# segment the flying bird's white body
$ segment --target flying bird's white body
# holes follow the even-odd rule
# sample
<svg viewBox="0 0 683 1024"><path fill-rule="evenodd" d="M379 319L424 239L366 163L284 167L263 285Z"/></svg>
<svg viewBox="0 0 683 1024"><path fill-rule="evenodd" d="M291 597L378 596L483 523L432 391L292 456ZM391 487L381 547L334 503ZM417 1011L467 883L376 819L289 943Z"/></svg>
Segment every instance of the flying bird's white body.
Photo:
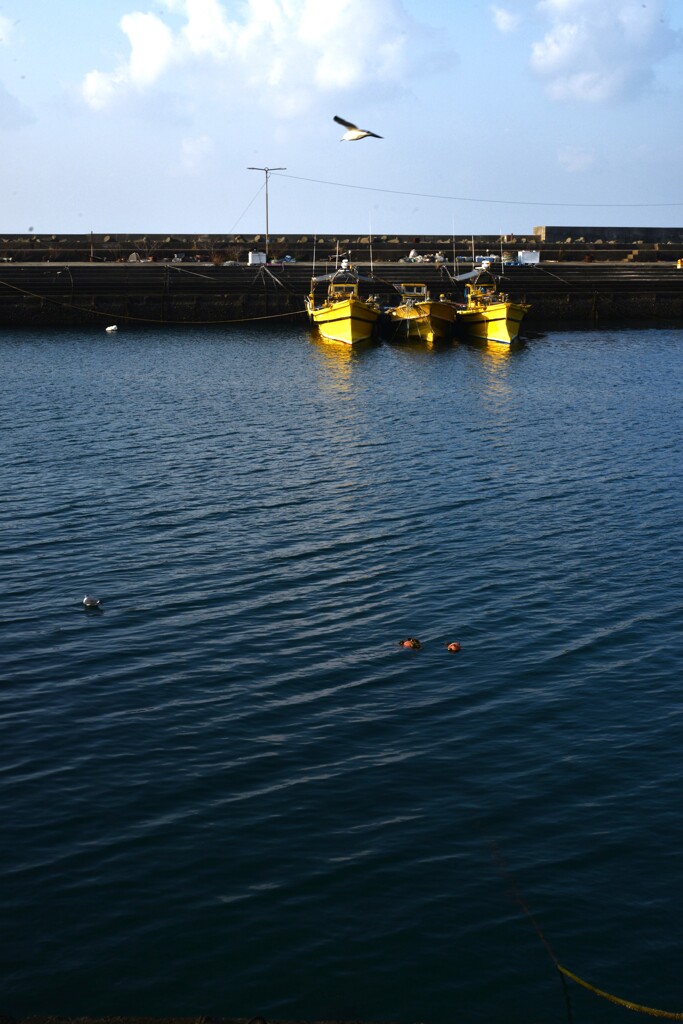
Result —
<svg viewBox="0 0 683 1024"><path fill-rule="evenodd" d="M356 141L367 137L382 138L382 137L373 132L359 128L355 125L335 115L334 121L348 129L341 138L340 141Z"/></svg>

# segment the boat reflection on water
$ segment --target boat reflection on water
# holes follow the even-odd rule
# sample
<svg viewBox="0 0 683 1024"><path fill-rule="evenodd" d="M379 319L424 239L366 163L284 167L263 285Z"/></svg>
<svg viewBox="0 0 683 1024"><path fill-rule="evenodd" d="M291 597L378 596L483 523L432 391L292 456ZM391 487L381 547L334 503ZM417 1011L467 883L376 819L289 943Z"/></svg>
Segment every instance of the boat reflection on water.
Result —
<svg viewBox="0 0 683 1024"><path fill-rule="evenodd" d="M506 403L512 394L513 388L511 373L513 362L521 354L525 347L524 342L519 340L511 344L484 340L472 340L467 342L467 348L480 354L485 384L485 392L495 404Z"/></svg>
<svg viewBox="0 0 683 1024"><path fill-rule="evenodd" d="M427 352L447 352L458 346L459 342L458 338L447 337L417 338L413 336L405 336L401 337L400 333L382 340L394 349L417 354L423 354Z"/></svg>
<svg viewBox="0 0 683 1024"><path fill-rule="evenodd" d="M320 357L320 365L324 370L323 379L332 384L338 389L345 389L350 383L354 368L368 352L376 348L376 343L371 339L356 343L352 346L346 343L323 338L317 329L309 329L307 333L312 346Z"/></svg>
<svg viewBox="0 0 683 1024"><path fill-rule="evenodd" d="M523 347L523 342L518 341L511 344L493 341L483 341L476 343L492 361L507 361L514 357Z"/></svg>
<svg viewBox="0 0 683 1024"><path fill-rule="evenodd" d="M459 349L462 354L469 351L483 370L486 390L493 396L503 397L509 390L508 370L514 361L526 348L526 341L519 339L511 344L481 339L468 339L464 342L456 338L434 338L430 341L410 337L398 344L391 341L370 339L350 345L344 342L323 338L315 327L310 327L305 333L315 354L322 388L330 394L334 393L339 397L353 390L354 381L365 360L372 355L380 359L390 354L401 363L418 364L426 358L453 358Z"/></svg>
<svg viewBox="0 0 683 1024"><path fill-rule="evenodd" d="M365 353L377 347L377 343L371 338L356 343L352 346L344 342L323 338L315 328L307 330L308 338L313 346L331 360L347 364L353 363L356 357Z"/></svg>

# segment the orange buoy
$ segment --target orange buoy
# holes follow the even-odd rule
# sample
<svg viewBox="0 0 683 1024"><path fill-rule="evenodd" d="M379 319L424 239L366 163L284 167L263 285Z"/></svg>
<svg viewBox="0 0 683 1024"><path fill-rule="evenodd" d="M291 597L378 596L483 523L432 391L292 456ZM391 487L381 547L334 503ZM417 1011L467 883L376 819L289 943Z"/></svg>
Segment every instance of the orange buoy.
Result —
<svg viewBox="0 0 683 1024"><path fill-rule="evenodd" d="M461 650L461 646L459 642L452 642L446 645L449 652L458 652Z"/></svg>
<svg viewBox="0 0 683 1024"><path fill-rule="evenodd" d="M408 638L399 642L399 645L406 648L418 650L421 649L421 644L419 640L415 638Z"/></svg>

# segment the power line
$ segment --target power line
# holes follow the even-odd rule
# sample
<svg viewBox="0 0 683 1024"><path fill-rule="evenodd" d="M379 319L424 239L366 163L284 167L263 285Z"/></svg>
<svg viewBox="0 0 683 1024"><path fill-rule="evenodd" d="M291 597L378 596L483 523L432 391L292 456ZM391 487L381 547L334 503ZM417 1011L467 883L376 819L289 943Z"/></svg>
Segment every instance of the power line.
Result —
<svg viewBox="0 0 683 1024"><path fill-rule="evenodd" d="M246 213L253 204L257 198L265 188L265 181L259 188L253 197L229 230L228 234L232 234L235 228L239 223L242 219Z"/></svg>
<svg viewBox="0 0 683 1024"><path fill-rule="evenodd" d="M561 202L541 202L517 200L507 200L422 193L402 190L391 189L311 178L289 174L280 174L276 176L318 184L411 197L473 203L546 207L601 208L656 208L683 207L683 202L669 203L583 203Z"/></svg>

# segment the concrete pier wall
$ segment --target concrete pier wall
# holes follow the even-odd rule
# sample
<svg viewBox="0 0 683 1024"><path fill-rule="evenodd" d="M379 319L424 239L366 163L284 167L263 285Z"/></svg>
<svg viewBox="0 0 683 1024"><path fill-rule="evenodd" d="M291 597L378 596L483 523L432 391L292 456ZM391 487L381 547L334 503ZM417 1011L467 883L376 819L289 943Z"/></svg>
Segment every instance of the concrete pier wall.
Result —
<svg viewBox="0 0 683 1024"><path fill-rule="evenodd" d="M0 264L0 328L43 326L106 326L109 322L132 328L168 324L219 324L242 323L280 317L304 319L304 298L309 289L312 264L297 264L264 267L160 264L56 264ZM683 324L683 272L668 264L542 263L536 266L508 267L499 278L500 289L516 300L528 302L533 306L526 320L527 329L548 329L553 327L619 324L646 325ZM442 293L462 301L464 284L452 283L447 272L433 264L391 264L375 264L373 289L386 303L397 296L394 286L402 282L425 282L434 294ZM334 268L334 264L316 264L318 276ZM356 264L361 273L370 270L369 265Z"/></svg>

